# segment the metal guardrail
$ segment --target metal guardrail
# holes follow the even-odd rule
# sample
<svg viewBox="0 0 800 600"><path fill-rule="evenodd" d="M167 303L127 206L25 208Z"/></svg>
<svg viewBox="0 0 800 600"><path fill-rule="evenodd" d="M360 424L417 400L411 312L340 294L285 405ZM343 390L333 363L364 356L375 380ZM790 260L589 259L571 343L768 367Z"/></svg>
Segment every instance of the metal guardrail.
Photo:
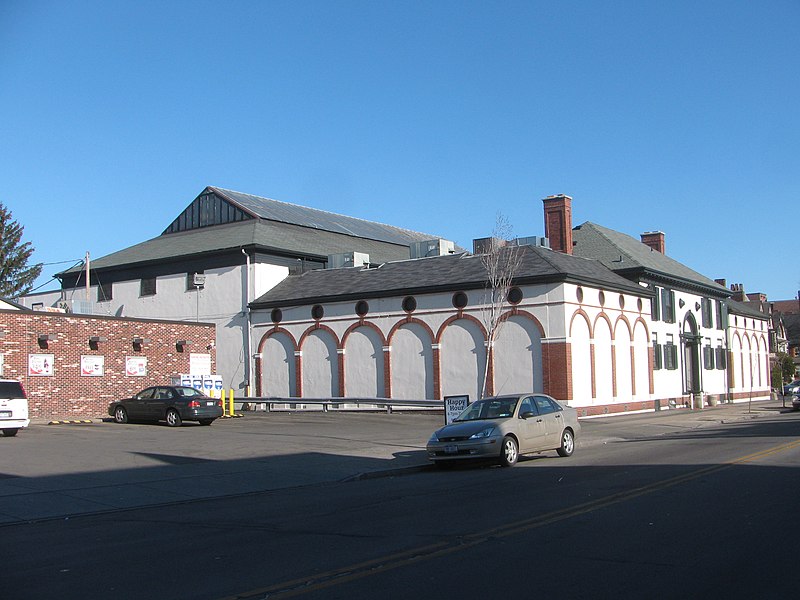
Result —
<svg viewBox="0 0 800 600"><path fill-rule="evenodd" d="M343 407L343 411L348 409L343 405L355 405L360 408L385 408L387 413L391 413L394 407L433 408L444 409L443 400L419 400L376 398L303 398L291 397L287 398L271 397L233 397L234 403L241 406L250 405L262 406L264 411L272 411L274 405L289 405L290 409L294 409L299 405L318 405L322 407L323 412L327 412L329 408L336 408Z"/></svg>

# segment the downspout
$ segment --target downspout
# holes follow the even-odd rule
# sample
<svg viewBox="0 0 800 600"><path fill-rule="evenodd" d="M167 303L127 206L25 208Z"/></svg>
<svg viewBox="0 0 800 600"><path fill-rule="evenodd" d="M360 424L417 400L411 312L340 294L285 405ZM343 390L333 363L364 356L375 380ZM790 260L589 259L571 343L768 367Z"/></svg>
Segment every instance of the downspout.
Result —
<svg viewBox="0 0 800 600"><path fill-rule="evenodd" d="M252 359L251 342L252 328L251 317L251 313L249 305L250 301L250 277L251 263L249 254L242 248L242 252L246 258L245 273L245 294L244 313L246 318L245 341L245 382L246 386L245 395L250 397L250 391L252 388L252 370L251 363Z"/></svg>

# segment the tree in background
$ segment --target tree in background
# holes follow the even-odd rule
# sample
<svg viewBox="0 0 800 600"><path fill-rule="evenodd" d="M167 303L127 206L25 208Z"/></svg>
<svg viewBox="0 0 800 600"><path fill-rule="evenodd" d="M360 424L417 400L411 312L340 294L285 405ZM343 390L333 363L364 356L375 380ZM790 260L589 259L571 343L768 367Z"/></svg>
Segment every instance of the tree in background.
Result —
<svg viewBox="0 0 800 600"><path fill-rule="evenodd" d="M504 322L502 318L508 301L508 294L517 271L522 261L523 249L512 241L512 228L506 217L498 212L492 236L482 249L480 257L486 271L487 278L486 283L485 299L482 310L482 320L487 333L487 347L481 396L485 398L489 374L488 368L490 363L495 341Z"/></svg>
<svg viewBox="0 0 800 600"><path fill-rule="evenodd" d="M28 266L28 262L35 250L30 242L21 243L24 228L14 220L11 212L6 208L4 204L0 203L0 297L13 298L26 294L31 290L35 281L39 276L42 270L42 264Z"/></svg>

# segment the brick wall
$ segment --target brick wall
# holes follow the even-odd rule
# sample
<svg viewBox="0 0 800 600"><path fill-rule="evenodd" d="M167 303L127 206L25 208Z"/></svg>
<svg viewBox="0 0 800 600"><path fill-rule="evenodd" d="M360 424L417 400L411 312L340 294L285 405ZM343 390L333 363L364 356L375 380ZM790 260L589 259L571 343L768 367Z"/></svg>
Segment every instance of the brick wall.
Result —
<svg viewBox="0 0 800 600"><path fill-rule="evenodd" d="M206 349L215 339L215 326L210 324L38 312L0 310L0 352L3 356L3 377L21 381L28 395L30 419L61 420L105 417L109 400L128 396L150 385L169 383L172 375L189 372L190 353L211 354L214 373L214 349ZM33 354L53 355L52 376L29 376L29 357ZM104 356L104 374L100 376L81 376L81 357L85 355ZM131 376L126 373L126 360L129 356L147 358L147 376ZM134 346L133 338L149 340L140 346ZM180 350L175 343L183 339L189 343ZM39 340L39 335L50 335L53 339L45 342ZM90 337L107 338L91 345Z"/></svg>

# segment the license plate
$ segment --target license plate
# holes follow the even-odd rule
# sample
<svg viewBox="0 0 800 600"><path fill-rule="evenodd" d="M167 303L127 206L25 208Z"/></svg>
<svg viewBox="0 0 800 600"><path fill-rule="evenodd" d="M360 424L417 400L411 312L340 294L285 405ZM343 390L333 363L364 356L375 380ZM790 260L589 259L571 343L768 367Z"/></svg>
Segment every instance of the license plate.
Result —
<svg viewBox="0 0 800 600"><path fill-rule="evenodd" d="M207 401L207 406L214 406L216 403L213 401Z"/></svg>
<svg viewBox="0 0 800 600"><path fill-rule="evenodd" d="M10 411L0 411L0 418L11 418L12 414L12 412Z"/></svg>
<svg viewBox="0 0 800 600"><path fill-rule="evenodd" d="M445 453L448 454L456 454L458 451L458 447L455 445L447 445L449 446L445 446Z"/></svg>

